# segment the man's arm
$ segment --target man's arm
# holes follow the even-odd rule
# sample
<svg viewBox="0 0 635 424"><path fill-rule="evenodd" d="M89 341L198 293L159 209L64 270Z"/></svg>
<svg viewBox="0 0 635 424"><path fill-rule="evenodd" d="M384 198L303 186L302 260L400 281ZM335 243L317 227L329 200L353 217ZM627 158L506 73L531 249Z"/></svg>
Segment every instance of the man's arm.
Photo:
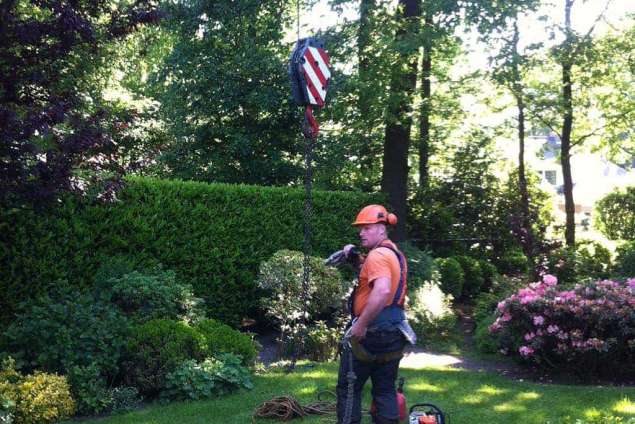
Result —
<svg viewBox="0 0 635 424"><path fill-rule="evenodd" d="M365 337L368 325L373 321L386 305L390 297L392 285L389 277L381 277L372 281L373 287L363 311L351 328L350 333L353 338L360 340Z"/></svg>

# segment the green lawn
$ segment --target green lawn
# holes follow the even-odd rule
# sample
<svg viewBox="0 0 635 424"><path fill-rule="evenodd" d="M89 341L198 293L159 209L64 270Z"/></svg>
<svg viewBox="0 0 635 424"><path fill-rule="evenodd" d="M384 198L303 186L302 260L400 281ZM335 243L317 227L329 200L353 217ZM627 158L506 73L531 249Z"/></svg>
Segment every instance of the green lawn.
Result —
<svg viewBox="0 0 635 424"><path fill-rule="evenodd" d="M584 386L544 385L514 381L491 373L475 372L446 368L426 368L422 369L402 369L401 374L406 377L406 394L409 404L416 402L432 402L444 409L449 416L449 424L490 424L573 423L578 418L600 423L602 415L611 415L635 419L635 388ZM103 419L86 421L87 423L112 424L136 423L143 424L177 423L182 424L199 424L250 423L253 410L262 402L283 394L292 394L304 404L315 401L316 394L323 389L334 389L337 369L336 363L318 364L313 368L301 366L295 373L272 372L255 377L255 388L213 401L177 402L162 406L152 406L126 414ZM312 417L301 422L314 423L329 421L323 417ZM367 384L365 407L370 403L369 384ZM259 420L264 423L273 422L268 420Z"/></svg>

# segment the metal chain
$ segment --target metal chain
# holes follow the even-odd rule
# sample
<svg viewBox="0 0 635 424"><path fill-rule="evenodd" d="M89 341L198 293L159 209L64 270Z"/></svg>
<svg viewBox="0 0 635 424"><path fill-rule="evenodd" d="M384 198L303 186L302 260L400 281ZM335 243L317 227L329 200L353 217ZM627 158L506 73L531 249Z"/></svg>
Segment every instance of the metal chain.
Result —
<svg viewBox="0 0 635 424"><path fill-rule="evenodd" d="M307 323L310 285L310 259L312 252L312 217L313 213L312 188L313 169L312 171L313 149L315 143L316 137L305 137L305 172L304 183L305 191L304 214L303 265L303 274L301 295L302 313L299 325L299 331L295 331L295 337L294 350L290 369L293 370L297 361L299 354L303 349Z"/></svg>

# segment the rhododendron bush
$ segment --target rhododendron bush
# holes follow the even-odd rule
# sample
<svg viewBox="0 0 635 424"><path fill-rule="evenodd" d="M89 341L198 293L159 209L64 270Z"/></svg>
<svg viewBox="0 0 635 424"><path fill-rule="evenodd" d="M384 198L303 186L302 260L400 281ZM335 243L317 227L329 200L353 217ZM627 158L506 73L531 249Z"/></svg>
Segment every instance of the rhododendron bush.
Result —
<svg viewBox="0 0 635 424"><path fill-rule="evenodd" d="M541 281L529 284L498 304L495 322L489 328L489 332L500 334L501 352L545 368L553 368L582 375L606 374L635 375L635 278L622 282L606 280L576 285L572 290L559 290L556 277L546 274Z"/></svg>

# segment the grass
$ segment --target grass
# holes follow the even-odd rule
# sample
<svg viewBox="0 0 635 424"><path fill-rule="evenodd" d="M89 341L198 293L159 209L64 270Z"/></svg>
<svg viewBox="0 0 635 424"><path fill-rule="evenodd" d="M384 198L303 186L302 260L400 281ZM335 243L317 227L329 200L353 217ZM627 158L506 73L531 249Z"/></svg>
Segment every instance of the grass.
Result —
<svg viewBox="0 0 635 424"><path fill-rule="evenodd" d="M544 385L525 382L517 382L492 373L478 372L449 368L402 369L400 374L407 378L405 392L409 404L420 402L431 402L442 408L449 415L449 424L473 424L477 423L498 424L548 424L575 423L576 418L591 422L606 422L600 418L607 415L635 419L635 388L588 386ZM325 389L333 389L336 381L337 363L325 363L312 367L300 365L295 373L271 372L255 377L255 388L211 401L177 402L166 405L150 406L127 414L85 421L85 423L112 424L209 424L250 423L253 410L263 402L277 396L291 394L304 404L315 401L318 392ZM333 422L332 418L320 417L311 417L301 422L308 423ZM370 405L370 382L366 386L364 406ZM257 420L263 423L274 423L269 420ZM366 417L363 422L370 423L370 418Z"/></svg>

